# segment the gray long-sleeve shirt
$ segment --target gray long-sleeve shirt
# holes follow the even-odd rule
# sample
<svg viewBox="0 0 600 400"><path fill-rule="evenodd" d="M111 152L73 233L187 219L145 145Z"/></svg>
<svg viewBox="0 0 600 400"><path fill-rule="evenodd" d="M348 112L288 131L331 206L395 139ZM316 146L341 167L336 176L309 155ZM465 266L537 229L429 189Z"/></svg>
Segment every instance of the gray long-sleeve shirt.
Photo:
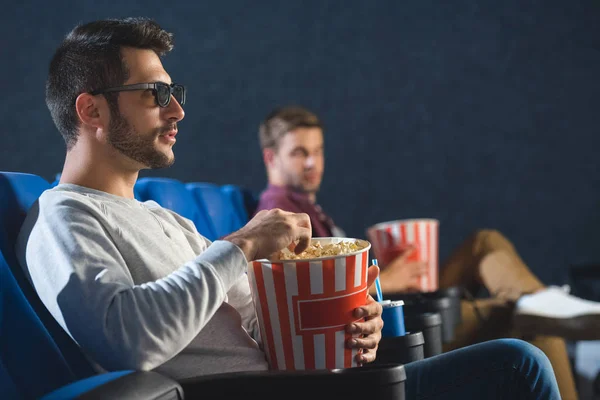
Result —
<svg viewBox="0 0 600 400"><path fill-rule="evenodd" d="M230 242L218 241L212 243L200 235L191 221L150 201L144 203L71 184L62 184L43 193L28 215L18 239L17 253L39 296L54 317L92 360L105 370L131 369L148 370L153 369L177 379L222 372L268 369L265 355L259 346L260 338L246 273L247 261L242 251Z"/></svg>

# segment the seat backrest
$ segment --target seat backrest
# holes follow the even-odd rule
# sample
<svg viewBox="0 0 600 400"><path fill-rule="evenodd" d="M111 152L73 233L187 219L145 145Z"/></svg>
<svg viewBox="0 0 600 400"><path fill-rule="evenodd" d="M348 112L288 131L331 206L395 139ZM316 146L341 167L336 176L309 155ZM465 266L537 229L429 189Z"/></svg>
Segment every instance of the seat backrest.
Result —
<svg viewBox="0 0 600 400"><path fill-rule="evenodd" d="M247 188L241 187L242 196L245 209L249 219L251 219L254 215L258 206L259 200L260 195L258 193Z"/></svg>
<svg viewBox="0 0 600 400"><path fill-rule="evenodd" d="M136 198L140 201L144 201L153 200L163 207L169 209L194 222L198 231L204 236L210 240L215 240L217 237L209 218L204 209L200 209L190 191L187 190L185 184L177 180L169 178L150 177L138 178L134 190Z"/></svg>
<svg viewBox="0 0 600 400"><path fill-rule="evenodd" d="M52 338L24 296L1 252L0 254L0 397L7 399L35 399L75 380L75 376Z"/></svg>
<svg viewBox="0 0 600 400"><path fill-rule="evenodd" d="M67 359L78 380L95 374L95 370L81 351L79 347L57 322L42 303L18 261L15 252L15 245L16 239L28 210L45 190L50 189L50 183L38 176L33 174L10 172L0 172L0 251L18 284L31 306L49 332L53 339Z"/></svg>
<svg viewBox="0 0 600 400"><path fill-rule="evenodd" d="M250 217L246 208L244 201L244 192L246 189L236 185L230 184L221 186L221 191L229 198L231 203L232 203L237 214L240 225L240 227L244 225L249 221Z"/></svg>
<svg viewBox="0 0 600 400"><path fill-rule="evenodd" d="M61 173L57 173L56 175L55 173L55 180L50 183L51 187L53 187L59 184L61 176Z"/></svg>
<svg viewBox="0 0 600 400"><path fill-rule="evenodd" d="M193 196L199 207L204 209L208 215L212 224L216 239L227 235L239 229L245 224L242 220L230 196L222 190L220 186L213 183L199 182L186 183L186 187Z"/></svg>
<svg viewBox="0 0 600 400"><path fill-rule="evenodd" d="M14 248L16 239L27 212L31 206L45 190L50 188L49 182L36 175L23 173L11 172L0 172L0 249L4 254L10 266L15 265L16 259L14 252Z"/></svg>

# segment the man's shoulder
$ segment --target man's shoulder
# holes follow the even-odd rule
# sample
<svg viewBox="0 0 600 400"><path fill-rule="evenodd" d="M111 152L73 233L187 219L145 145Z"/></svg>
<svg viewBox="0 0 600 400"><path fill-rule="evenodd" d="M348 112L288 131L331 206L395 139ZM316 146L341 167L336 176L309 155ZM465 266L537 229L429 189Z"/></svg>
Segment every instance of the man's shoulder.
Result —
<svg viewBox="0 0 600 400"><path fill-rule="evenodd" d="M41 196L39 197L36 211L42 214L58 212L67 212L77 210L101 209L100 202L96 199L81 192L58 187L54 187L43 192Z"/></svg>
<svg viewBox="0 0 600 400"><path fill-rule="evenodd" d="M290 196L288 192L284 190L274 190L271 188L266 187L260 194L259 199L260 200L270 200L274 199L278 200L283 199L290 199Z"/></svg>
<svg viewBox="0 0 600 400"><path fill-rule="evenodd" d="M84 195L75 191L67 190L59 187L55 187L50 189L45 190L33 204L24 219L18 234L15 248L18 258L22 265L26 265L25 256L26 250L31 242L35 243L35 247L44 246L46 241L39 238L47 238L47 235L57 232L69 231L72 222L82 223L81 216L93 214L93 210L100 210L100 207ZM37 240L30 241L30 236ZM88 219L82 221L87 224Z"/></svg>
<svg viewBox="0 0 600 400"><path fill-rule="evenodd" d="M72 199L82 201L87 197L81 192L70 189L60 185L46 190L40 195L39 199L47 201L58 202L65 200Z"/></svg>
<svg viewBox="0 0 600 400"><path fill-rule="evenodd" d="M279 208L286 211L298 212L299 207L294 203L291 197L287 192L283 191L274 191L267 188L261 193L256 211L267 210L275 208Z"/></svg>

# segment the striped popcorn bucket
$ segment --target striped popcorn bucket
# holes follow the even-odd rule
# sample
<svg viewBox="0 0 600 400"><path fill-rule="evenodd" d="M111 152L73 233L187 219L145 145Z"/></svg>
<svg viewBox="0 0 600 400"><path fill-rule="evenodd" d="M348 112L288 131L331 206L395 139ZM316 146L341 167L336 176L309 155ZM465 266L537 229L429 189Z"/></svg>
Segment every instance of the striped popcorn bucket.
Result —
<svg viewBox="0 0 600 400"><path fill-rule="evenodd" d="M365 304L367 296L367 276L369 243L361 240L366 247L354 253L320 258L278 261L261 260L250 262L248 273L253 300L259 323L264 348L271 368L278 370L299 370L330 369L356 367L355 357L358 350L346 348L346 341L355 335L347 334L344 327L357 319L352 314L356 308ZM323 245L353 239L343 238L313 238L312 241L321 241Z"/></svg>
<svg viewBox="0 0 600 400"><path fill-rule="evenodd" d="M428 273L420 278L420 289L424 292L436 291L438 287L438 254L439 232L439 221L434 219L412 219L408 220L399 220L379 223L367 229L367 236L372 244L374 256L385 266L401 253L407 245L413 245L415 249L414 253L407 259L410 261L419 261L426 262L428 266Z"/></svg>

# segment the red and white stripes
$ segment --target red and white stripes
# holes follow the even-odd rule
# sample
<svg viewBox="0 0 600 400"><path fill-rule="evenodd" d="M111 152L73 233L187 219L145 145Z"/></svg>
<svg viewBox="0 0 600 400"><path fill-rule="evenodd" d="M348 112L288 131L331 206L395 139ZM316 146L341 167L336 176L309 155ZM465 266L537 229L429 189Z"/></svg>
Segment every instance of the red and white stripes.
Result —
<svg viewBox="0 0 600 400"><path fill-rule="evenodd" d="M281 370L302 370L343 368L356 366L354 359L357 351L346 348L345 343L351 336L345 332L345 326L356 319L352 314L355 308L365 304L367 293L368 248L357 254L313 261L290 260L279 263L264 261L255 261L251 263L248 273L254 302L259 321L263 343L271 368Z"/></svg>
<svg viewBox="0 0 600 400"><path fill-rule="evenodd" d="M420 279L421 290L425 292L430 291L434 291L438 289L438 278L439 272L438 267L439 221L432 219L414 219L410 220L401 220L381 223L370 227L367 231L368 237L372 244L375 257L381 260L384 265L399 253L399 249L408 244L415 246L416 250L411 260L425 262L429 265L428 274Z"/></svg>

